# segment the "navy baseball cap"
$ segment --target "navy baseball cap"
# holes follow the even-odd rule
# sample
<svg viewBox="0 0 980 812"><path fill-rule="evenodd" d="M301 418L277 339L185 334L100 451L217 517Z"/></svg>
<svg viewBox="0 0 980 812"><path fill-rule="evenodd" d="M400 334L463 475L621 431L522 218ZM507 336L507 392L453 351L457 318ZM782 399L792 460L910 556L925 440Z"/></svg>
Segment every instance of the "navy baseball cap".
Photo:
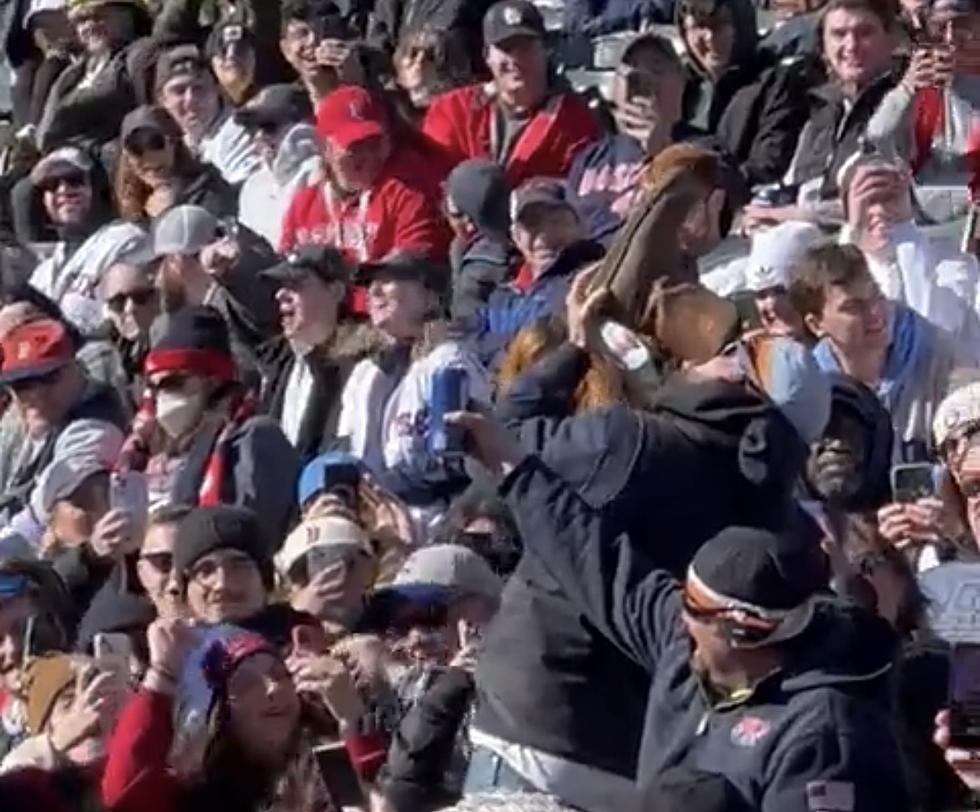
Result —
<svg viewBox="0 0 980 812"><path fill-rule="evenodd" d="M516 37L532 37L543 39L546 33L544 21L540 12L534 4L525 0L502 0L489 8L484 17L483 24L483 34L485 45L497 45L508 39Z"/></svg>
<svg viewBox="0 0 980 812"><path fill-rule="evenodd" d="M302 470L297 486L297 500L301 507L322 491L328 478L326 474L331 467L342 466L355 466L363 472L367 471L363 462L358 458L346 452L332 451L320 455L311 460Z"/></svg>

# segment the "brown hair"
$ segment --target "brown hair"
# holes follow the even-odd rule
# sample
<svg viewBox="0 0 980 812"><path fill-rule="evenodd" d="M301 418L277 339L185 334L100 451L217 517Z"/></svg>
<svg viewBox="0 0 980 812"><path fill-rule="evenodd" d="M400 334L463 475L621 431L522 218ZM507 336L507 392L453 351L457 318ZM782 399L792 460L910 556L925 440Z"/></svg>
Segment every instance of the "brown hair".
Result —
<svg viewBox="0 0 980 812"><path fill-rule="evenodd" d="M852 245L840 245L829 243L811 247L790 271L789 297L793 306L801 316L820 313L825 305L827 288L834 286L846 286L870 276L866 260L860 249Z"/></svg>
<svg viewBox="0 0 980 812"><path fill-rule="evenodd" d="M497 374L498 396L505 394L520 374L561 344L565 340L567 332L564 323L555 318L539 320L521 329L508 346ZM576 413L625 401L622 382L616 369L603 358L590 354L589 368L573 393L573 408Z"/></svg>
<svg viewBox="0 0 980 812"><path fill-rule="evenodd" d="M881 23L885 31L891 31L894 27L897 14L896 4L889 0L830 0L823 9L818 21L818 47L822 54L825 23L827 17L832 11L842 10L856 12L866 12L876 17Z"/></svg>
<svg viewBox="0 0 980 812"><path fill-rule="evenodd" d="M649 191L668 183L681 172L689 173L704 189L706 194L721 186L721 167L718 154L703 147L690 143L678 143L663 149L649 165L644 173L643 186Z"/></svg>
<svg viewBox="0 0 980 812"><path fill-rule="evenodd" d="M140 180L127 150L123 146L120 150L114 179L113 190L119 215L122 219L132 222L140 221L146 218L145 205L152 191L149 187ZM200 164L191 154L182 140L167 134L167 140L174 148L174 162L171 170L174 176L187 178L192 177L200 170Z"/></svg>

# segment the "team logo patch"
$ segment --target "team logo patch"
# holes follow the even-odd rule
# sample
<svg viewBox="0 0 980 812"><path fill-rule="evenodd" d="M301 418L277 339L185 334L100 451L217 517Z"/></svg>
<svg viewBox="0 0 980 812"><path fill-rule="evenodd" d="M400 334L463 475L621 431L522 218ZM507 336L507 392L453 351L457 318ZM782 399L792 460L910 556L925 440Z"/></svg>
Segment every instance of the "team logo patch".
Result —
<svg viewBox="0 0 980 812"><path fill-rule="evenodd" d="M742 718L732 729L731 734L731 740L733 744L743 747L754 747L769 731L771 727L770 723L757 717L750 717Z"/></svg>
<svg viewBox="0 0 980 812"><path fill-rule="evenodd" d="M807 808L811 812L852 812L855 808L855 797L854 786L853 782L833 781L813 781L806 784Z"/></svg>
<svg viewBox="0 0 980 812"><path fill-rule="evenodd" d="M503 17L505 24L512 26L516 26L522 23L522 14L520 8L509 6L503 9Z"/></svg>

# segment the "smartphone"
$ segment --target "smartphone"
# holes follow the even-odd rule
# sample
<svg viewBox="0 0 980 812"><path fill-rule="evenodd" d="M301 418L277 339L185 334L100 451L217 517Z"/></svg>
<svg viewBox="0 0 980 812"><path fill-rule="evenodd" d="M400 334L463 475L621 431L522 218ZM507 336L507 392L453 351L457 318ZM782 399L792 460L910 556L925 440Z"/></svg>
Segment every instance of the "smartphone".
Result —
<svg viewBox="0 0 980 812"><path fill-rule="evenodd" d="M306 552L306 558L308 578L311 579L321 572L333 566L346 560L348 549L343 545L334 544L314 546Z"/></svg>
<svg viewBox="0 0 980 812"><path fill-rule="evenodd" d="M631 101L637 99L647 100L649 101L655 99L655 93L653 77L644 71L632 70L626 76L626 96Z"/></svg>
<svg viewBox="0 0 980 812"><path fill-rule="evenodd" d="M354 463L344 462L325 466L323 470L323 492L334 496L341 500L345 505L353 511L357 511L357 491L362 475L361 467Z"/></svg>
<svg viewBox="0 0 980 812"><path fill-rule="evenodd" d="M980 749L980 644L972 643L955 643L952 649L950 664L949 689L948 701L950 714L950 744L954 747L966 749Z"/></svg>
<svg viewBox="0 0 980 812"><path fill-rule="evenodd" d="M637 370L651 362L650 352L640 340L636 333L618 322L607 320L600 325L599 333L607 351L612 355L621 366L628 370Z"/></svg>
<svg viewBox="0 0 980 812"><path fill-rule="evenodd" d="M894 501L901 503L910 503L922 498L927 498L935 495L934 469L932 463L911 463L907 464L895 464L891 470L891 483Z"/></svg>
<svg viewBox="0 0 980 812"><path fill-rule="evenodd" d="M456 367L447 367L437 371L432 380L432 394L430 406L430 448L435 454L445 457L461 457L464 453L464 435L461 427L447 424L444 419L446 414L465 409L468 399L468 381L466 369Z"/></svg>
<svg viewBox="0 0 980 812"><path fill-rule="evenodd" d="M113 672L118 674L128 681L133 652L132 642L126 633L98 633L93 636L93 651L95 663L100 671Z"/></svg>
<svg viewBox="0 0 980 812"><path fill-rule="evenodd" d="M341 744L328 744L314 747L313 753L322 777L333 801L340 807L354 807L365 808L367 804L366 794L345 746Z"/></svg>

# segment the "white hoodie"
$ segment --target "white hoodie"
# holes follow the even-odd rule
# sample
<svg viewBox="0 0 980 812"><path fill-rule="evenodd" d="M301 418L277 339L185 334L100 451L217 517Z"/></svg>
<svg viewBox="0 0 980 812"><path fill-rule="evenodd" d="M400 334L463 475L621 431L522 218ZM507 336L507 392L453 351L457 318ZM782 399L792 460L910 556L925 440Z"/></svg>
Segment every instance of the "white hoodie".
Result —
<svg viewBox="0 0 980 812"><path fill-rule="evenodd" d="M320 171L319 148L314 128L307 124L297 124L286 133L271 166L264 164L245 181L239 196L239 220L247 227L264 238L276 249L280 244L282 220L294 192L298 187L309 185Z"/></svg>

